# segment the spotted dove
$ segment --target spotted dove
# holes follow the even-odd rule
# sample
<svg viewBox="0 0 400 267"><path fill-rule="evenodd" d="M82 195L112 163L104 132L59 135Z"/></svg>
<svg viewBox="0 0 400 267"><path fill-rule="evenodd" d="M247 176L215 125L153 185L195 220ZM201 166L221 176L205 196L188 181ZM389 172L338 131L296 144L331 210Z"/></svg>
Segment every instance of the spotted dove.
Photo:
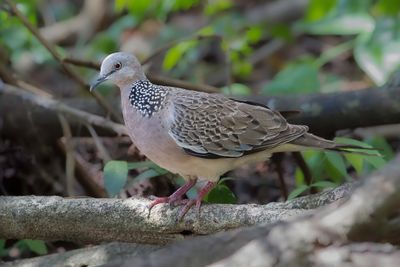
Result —
<svg viewBox="0 0 400 267"><path fill-rule="evenodd" d="M269 158L273 152L300 151L309 148L320 149L339 150L347 147L308 133L308 126L289 124L281 114L264 106L234 100L220 94L212 94L153 84L146 77L138 60L133 55L122 52L117 52L106 57L102 63L99 77L92 85L91 90L104 81L109 80L120 88L123 117L131 139L142 153L155 163L173 173L181 175L187 182L169 197L157 198L150 204L149 208L161 203L181 203L185 204L179 215L181 219L194 203L199 210L203 197L213 188L224 173L246 163L263 161ZM199 192L196 200L182 200L183 195L196 184L197 180L207 181L205 185Z"/></svg>

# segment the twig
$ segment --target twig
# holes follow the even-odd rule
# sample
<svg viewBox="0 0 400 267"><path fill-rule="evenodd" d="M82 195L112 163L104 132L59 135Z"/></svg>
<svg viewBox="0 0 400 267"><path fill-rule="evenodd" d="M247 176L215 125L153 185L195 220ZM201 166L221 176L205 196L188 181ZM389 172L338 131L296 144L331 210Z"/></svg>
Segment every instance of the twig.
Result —
<svg viewBox="0 0 400 267"><path fill-rule="evenodd" d="M273 160L275 164L275 170L278 176L278 180L282 194L284 200L287 200L288 198L288 191L287 186L284 179L282 164L283 157L283 153L278 153L272 156L274 157L270 160Z"/></svg>
<svg viewBox="0 0 400 267"><path fill-rule="evenodd" d="M25 82L21 80L16 80L16 81L15 85L27 90L28 91L40 96L48 98L54 98L54 96L46 91L39 88L31 84Z"/></svg>
<svg viewBox="0 0 400 267"><path fill-rule="evenodd" d="M100 63L93 61L79 59L75 58L67 57L62 60L65 62L65 63L74 65L79 66L96 70L99 70L100 68Z"/></svg>
<svg viewBox="0 0 400 267"><path fill-rule="evenodd" d="M210 85L200 84L195 84L179 80L160 76L149 73L145 74L151 82L161 85L176 87L184 88L190 90L206 92L211 93L217 93L221 91L216 87Z"/></svg>
<svg viewBox="0 0 400 267"><path fill-rule="evenodd" d="M312 174L308 166L300 152L292 152L292 154L296 162L303 174L306 185L311 185L313 180ZM317 192L316 189L317 188L311 187L309 192L313 194Z"/></svg>
<svg viewBox="0 0 400 267"><path fill-rule="evenodd" d="M78 173L76 177L79 182L84 188L86 191L88 196L99 198L104 198L108 196L103 186L98 183L95 178L97 171L93 170L93 166L86 161L82 156L74 150L72 153L73 158L76 166L76 170ZM66 153L66 142L65 138L61 138L58 140L58 144L62 150ZM76 148L80 144L75 142L75 139L73 139L72 142Z"/></svg>
<svg viewBox="0 0 400 267"><path fill-rule="evenodd" d="M265 59L273 54L283 47L285 44L284 40L278 39L274 39L257 49L249 56L247 60L253 65L257 64L261 61Z"/></svg>
<svg viewBox="0 0 400 267"><path fill-rule="evenodd" d="M196 33L173 40L156 49L151 55L144 59L141 63L142 65L146 65L147 64L156 57L164 52L173 46L181 42L192 39L197 40L212 39L216 39L220 40L222 36L218 35L201 35L197 33L197 31L194 32Z"/></svg>
<svg viewBox="0 0 400 267"><path fill-rule="evenodd" d="M75 162L73 156L74 149L71 141L72 137L71 127L66 119L63 115L59 113L58 116L64 135L65 141L65 148L66 160L65 164L66 178L65 185L67 196L71 197L75 195L73 191L73 186L75 179L74 175L75 171Z"/></svg>
<svg viewBox="0 0 400 267"><path fill-rule="evenodd" d="M87 123L91 124L111 130L119 134L128 134L124 125L113 122L103 117L96 115L80 110L74 108L64 104L62 102L52 99L48 98L44 98L26 91L20 89L11 85L5 84L1 89L0 87L0 92L12 95L17 96L36 105L49 109L54 110L83 121Z"/></svg>
<svg viewBox="0 0 400 267"><path fill-rule="evenodd" d="M53 45L44 38L36 27L32 25L29 21L18 9L14 3L10 0L5 0L9 6L11 10L20 20L23 24L38 40L50 53L56 61L58 61L66 73L72 78L81 86L87 89L89 86L80 76L76 74L70 66L64 63L62 56L58 53ZM103 98L100 94L95 92L93 94L100 105L104 108L112 115L114 119L120 122L122 121L121 116L114 111L110 106Z"/></svg>
<svg viewBox="0 0 400 267"><path fill-rule="evenodd" d="M98 151L104 163L111 160L111 156L110 155L104 146L102 142L97 134L95 129L89 124L85 124L88 129L91 135L92 136Z"/></svg>

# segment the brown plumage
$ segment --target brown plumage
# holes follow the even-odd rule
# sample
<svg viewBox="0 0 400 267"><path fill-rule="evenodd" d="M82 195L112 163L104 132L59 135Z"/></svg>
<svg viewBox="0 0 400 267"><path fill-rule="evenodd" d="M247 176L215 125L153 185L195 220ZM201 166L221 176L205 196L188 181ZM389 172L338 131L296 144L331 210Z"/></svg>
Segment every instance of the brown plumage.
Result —
<svg viewBox="0 0 400 267"><path fill-rule="evenodd" d="M162 167L185 178L188 182L169 197L156 199L149 208L160 203L182 202L181 197L195 184L198 179L207 181L196 200L188 200L179 217L183 216L194 203L199 209L202 198L216 183L224 173L241 165L252 162L264 161L270 157L272 153L287 151L299 151L309 148L339 150L354 147L339 145L333 142L308 133L308 126L289 124L281 114L258 104L254 105L250 103L236 101L221 95L190 91L178 88L155 85L148 81L144 74L138 61L134 56L126 53L119 52L109 55L102 63L100 75L93 87L106 80L110 80L120 88L122 108L125 123L129 134L136 146L151 160Z"/></svg>
<svg viewBox="0 0 400 267"><path fill-rule="evenodd" d="M284 118L280 114L265 107L251 105L234 101L222 95L201 93L171 88L169 97L173 99L173 112L174 118L169 127L170 134L177 144L189 154L196 156L209 158L228 157L240 157L247 154L267 149L271 149L294 140L303 135L308 129L308 127L288 124Z"/></svg>

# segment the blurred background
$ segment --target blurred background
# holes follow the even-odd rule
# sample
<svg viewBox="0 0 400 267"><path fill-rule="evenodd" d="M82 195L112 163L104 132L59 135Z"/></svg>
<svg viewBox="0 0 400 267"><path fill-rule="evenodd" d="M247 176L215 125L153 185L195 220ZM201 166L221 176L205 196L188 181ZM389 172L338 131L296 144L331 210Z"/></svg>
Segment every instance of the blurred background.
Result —
<svg viewBox="0 0 400 267"><path fill-rule="evenodd" d="M169 195L183 181L147 160L120 130L121 119L119 90L109 85L102 86L95 97L88 92L88 85L98 73L99 63L109 52L122 51L134 53L143 64L149 79L155 83L229 95L236 98L255 101L283 112L290 122L309 125L312 132L345 143L376 147L379 151L368 156L355 154L314 151L274 156L271 161L241 168L227 174L205 200L216 203L265 203L284 200L315 192L357 179L385 165L400 149L400 76L397 71L400 64L400 0L277 0L273 1L241 0L168 0L164 1L128 0L36 0L0 1L0 195L45 195L105 197L158 196ZM80 244L31 240L0 240L0 256L4 261L78 248ZM101 117L102 122L94 122L94 114ZM195 188L187 195L192 198L197 193Z"/></svg>

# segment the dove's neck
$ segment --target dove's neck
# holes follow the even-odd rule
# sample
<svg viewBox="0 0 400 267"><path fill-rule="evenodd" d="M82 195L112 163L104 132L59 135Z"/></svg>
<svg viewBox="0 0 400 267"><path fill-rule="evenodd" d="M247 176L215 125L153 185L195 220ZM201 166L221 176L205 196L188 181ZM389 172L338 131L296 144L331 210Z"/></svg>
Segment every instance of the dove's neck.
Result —
<svg viewBox="0 0 400 267"><path fill-rule="evenodd" d="M136 81L132 84L126 87L125 88L122 93L123 100L130 108L134 108L141 116L146 117L150 117L159 111L160 111L164 104L168 91L165 87L153 84L146 79Z"/></svg>

